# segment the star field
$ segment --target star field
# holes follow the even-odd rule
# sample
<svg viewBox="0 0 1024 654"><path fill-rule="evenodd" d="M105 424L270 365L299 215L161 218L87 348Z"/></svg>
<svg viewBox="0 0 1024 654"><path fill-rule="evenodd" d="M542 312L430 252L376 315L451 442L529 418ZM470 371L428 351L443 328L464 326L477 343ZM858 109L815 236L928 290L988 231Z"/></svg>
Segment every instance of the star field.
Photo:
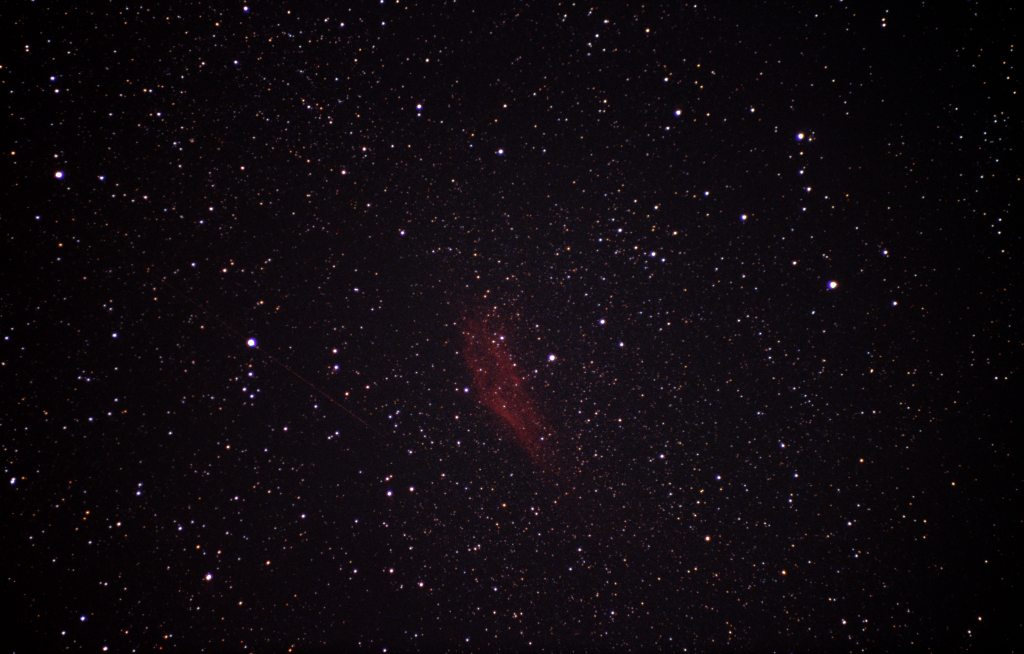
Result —
<svg viewBox="0 0 1024 654"><path fill-rule="evenodd" d="M1020 119L1014 8L964 3L414 3L48 3L13 0L0 8L4 260L0 313L3 593L7 607L0 642L6 652L871 651L1017 651L1024 623L1008 598L1020 593L1020 464L1014 445L1020 365Z"/></svg>

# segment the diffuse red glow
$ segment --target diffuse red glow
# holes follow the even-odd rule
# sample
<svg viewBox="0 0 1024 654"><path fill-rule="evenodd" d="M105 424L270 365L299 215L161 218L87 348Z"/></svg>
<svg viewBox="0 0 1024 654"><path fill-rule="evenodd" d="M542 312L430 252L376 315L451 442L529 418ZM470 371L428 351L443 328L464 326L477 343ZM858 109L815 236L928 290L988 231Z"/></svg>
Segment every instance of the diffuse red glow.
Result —
<svg viewBox="0 0 1024 654"><path fill-rule="evenodd" d="M472 376L473 388L480 403L498 418L507 428L516 443L536 464L541 465L547 458L548 445L545 440L549 432L537 408L501 335L493 329L487 319L467 319L464 326L464 343L463 356Z"/></svg>

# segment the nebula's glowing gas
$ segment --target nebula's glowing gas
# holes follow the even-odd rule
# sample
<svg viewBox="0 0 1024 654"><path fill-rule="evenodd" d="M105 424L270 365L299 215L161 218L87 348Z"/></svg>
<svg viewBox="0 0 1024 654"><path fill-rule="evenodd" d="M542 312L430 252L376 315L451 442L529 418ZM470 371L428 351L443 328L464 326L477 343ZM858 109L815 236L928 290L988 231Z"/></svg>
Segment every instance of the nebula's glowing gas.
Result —
<svg viewBox="0 0 1024 654"><path fill-rule="evenodd" d="M463 356L472 376L474 392L480 403L496 416L507 428L517 445L536 463L541 464L546 457L547 445L545 441L548 431L502 335L492 327L488 319L467 319L464 325L464 343Z"/></svg>

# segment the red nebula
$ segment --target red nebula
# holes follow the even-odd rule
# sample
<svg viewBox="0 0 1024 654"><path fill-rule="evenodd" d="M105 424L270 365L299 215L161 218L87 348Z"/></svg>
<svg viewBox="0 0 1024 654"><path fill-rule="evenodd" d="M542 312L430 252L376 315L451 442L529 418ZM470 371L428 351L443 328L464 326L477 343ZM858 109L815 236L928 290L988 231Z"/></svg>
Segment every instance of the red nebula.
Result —
<svg viewBox="0 0 1024 654"><path fill-rule="evenodd" d="M516 444L538 465L544 464L548 447L545 441L548 431L511 356L501 335L491 327L486 319L469 319L465 322L463 358L472 375L473 389L480 403L501 420L511 433Z"/></svg>

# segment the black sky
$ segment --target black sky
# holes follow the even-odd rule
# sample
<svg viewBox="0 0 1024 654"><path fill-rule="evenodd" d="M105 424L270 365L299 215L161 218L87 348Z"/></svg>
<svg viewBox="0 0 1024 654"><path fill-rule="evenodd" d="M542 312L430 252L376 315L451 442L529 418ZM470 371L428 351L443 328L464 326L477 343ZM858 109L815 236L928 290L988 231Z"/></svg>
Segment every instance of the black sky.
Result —
<svg viewBox="0 0 1024 654"><path fill-rule="evenodd" d="M4 651L942 651L1013 651L1022 646L1022 615L1002 598L1020 594L1020 464L1014 448L1020 356L1020 100L1013 9L982 3L274 3L136 5L12 0L0 7L4 271L0 292L3 488Z"/></svg>

